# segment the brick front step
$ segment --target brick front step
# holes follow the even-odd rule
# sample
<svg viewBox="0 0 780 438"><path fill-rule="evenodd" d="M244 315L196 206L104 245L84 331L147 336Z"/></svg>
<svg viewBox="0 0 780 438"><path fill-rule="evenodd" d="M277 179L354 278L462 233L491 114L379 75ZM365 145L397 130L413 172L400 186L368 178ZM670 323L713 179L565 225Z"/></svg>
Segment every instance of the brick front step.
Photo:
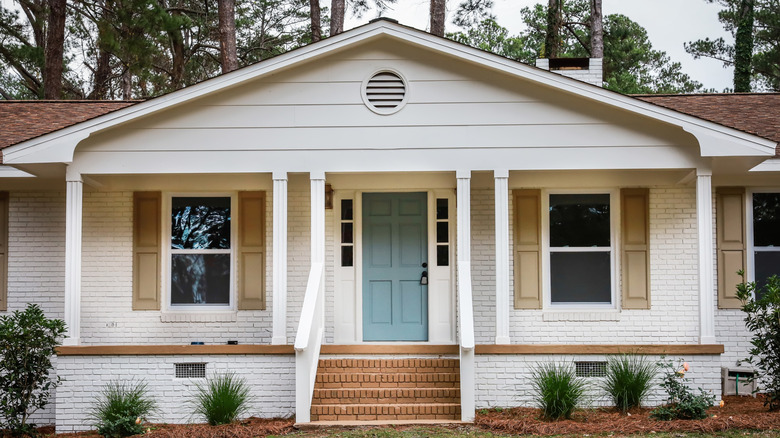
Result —
<svg viewBox="0 0 780 438"><path fill-rule="evenodd" d="M460 405L456 403L432 403L426 404L417 403L413 404L398 404L394 405L380 404L354 404L332 405L312 405L311 421L335 421L344 420L348 421L363 420L403 420L426 419L443 419L454 420L460 418Z"/></svg>
<svg viewBox="0 0 780 438"><path fill-rule="evenodd" d="M367 373L459 373L459 361L455 359L326 359L319 362L318 372L327 373L343 373L346 369L350 372Z"/></svg>
<svg viewBox="0 0 780 438"><path fill-rule="evenodd" d="M393 373L389 374L371 373L318 373L314 387L329 388L362 387L459 387L459 374L451 373Z"/></svg>
<svg viewBox="0 0 780 438"><path fill-rule="evenodd" d="M316 389L314 393L313 404L378 404L409 403L460 403L460 390L456 388L359 388L355 389L345 388L338 389Z"/></svg>

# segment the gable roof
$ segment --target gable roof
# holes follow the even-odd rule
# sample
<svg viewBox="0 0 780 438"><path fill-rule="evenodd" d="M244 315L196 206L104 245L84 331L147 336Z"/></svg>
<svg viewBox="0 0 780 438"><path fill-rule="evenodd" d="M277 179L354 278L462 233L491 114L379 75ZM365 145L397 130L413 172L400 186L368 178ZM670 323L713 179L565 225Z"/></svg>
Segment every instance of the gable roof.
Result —
<svg viewBox="0 0 780 438"><path fill-rule="evenodd" d="M71 162L76 146L92 134L171 107L245 83L306 61L310 61L341 50L377 39L388 39L416 46L486 68L579 96L638 115L647 117L679 127L693 135L699 142L702 156L751 156L766 157L774 155L775 142L741 131L611 91L532 66L521 63L387 20L376 20L365 25L238 70L162 96L122 108L49 133L20 142L3 150L3 160L9 164Z"/></svg>

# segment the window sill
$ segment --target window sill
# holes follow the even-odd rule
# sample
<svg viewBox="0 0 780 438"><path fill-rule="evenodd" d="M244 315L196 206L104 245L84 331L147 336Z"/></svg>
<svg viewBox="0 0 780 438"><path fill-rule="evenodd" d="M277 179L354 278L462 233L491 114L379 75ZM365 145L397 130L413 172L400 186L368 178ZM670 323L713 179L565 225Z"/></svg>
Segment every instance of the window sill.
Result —
<svg viewBox="0 0 780 438"><path fill-rule="evenodd" d="M547 322L564 321L620 321L620 313L614 309L610 311L549 311L543 313L543 321Z"/></svg>
<svg viewBox="0 0 780 438"><path fill-rule="evenodd" d="M200 322L237 322L237 311L213 311L207 312L203 311L199 312L187 311L170 311L166 312L162 312L160 316L162 323L177 323Z"/></svg>

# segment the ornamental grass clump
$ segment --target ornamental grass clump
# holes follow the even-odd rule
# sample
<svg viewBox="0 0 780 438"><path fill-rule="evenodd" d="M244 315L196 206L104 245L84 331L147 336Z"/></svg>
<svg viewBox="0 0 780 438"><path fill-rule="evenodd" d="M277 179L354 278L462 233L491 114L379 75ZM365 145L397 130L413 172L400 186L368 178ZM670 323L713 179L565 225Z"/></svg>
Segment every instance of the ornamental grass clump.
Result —
<svg viewBox="0 0 780 438"><path fill-rule="evenodd" d="M576 376L575 367L571 364L542 363L535 368L532 374L532 384L535 394L535 398L542 411L543 418L550 420L557 420L563 418L568 419L576 407L584 401L586 389L586 384L584 380Z"/></svg>
<svg viewBox="0 0 780 438"><path fill-rule="evenodd" d="M142 381L111 381L103 387L100 397L93 406L90 416L99 434L108 438L115 438L126 437L143 433L144 429L143 424L147 418L154 414L157 409L156 401L149 395L146 384Z"/></svg>
<svg viewBox="0 0 780 438"><path fill-rule="evenodd" d="M205 418L209 425L216 425L232 423L248 411L251 401L250 388L244 379L232 373L223 373L209 379L203 384L197 385L193 401L195 415Z"/></svg>
<svg viewBox="0 0 780 438"><path fill-rule="evenodd" d="M640 407L643 400L649 393L653 387L653 382L659 370L656 364L647 360L645 356L633 354L624 354L607 358L607 365L606 376L602 386L609 395L616 408L625 413L631 409Z"/></svg>
<svg viewBox="0 0 780 438"><path fill-rule="evenodd" d="M684 375L690 368L688 363L680 361L676 363L669 361L660 361L657 366L665 370L664 377L661 385L666 391L668 395L667 404L651 411L651 417L660 420L695 420L707 418L707 410L712 407L715 399L714 395L699 388L699 394L695 394L688 385L689 381Z"/></svg>

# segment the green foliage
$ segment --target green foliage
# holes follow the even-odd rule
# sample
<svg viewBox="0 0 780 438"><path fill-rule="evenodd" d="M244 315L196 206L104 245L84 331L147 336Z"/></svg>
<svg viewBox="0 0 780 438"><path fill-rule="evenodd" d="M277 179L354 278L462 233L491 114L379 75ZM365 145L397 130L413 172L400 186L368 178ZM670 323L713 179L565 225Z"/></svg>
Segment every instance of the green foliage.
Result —
<svg viewBox="0 0 780 438"><path fill-rule="evenodd" d="M746 313L745 320L746 326L753 334L748 361L757 369L766 393L764 404L772 411L780 410L780 278L773 276L768 279L763 287L757 288L755 282L744 283L737 285L737 296L742 303L742 310Z"/></svg>
<svg viewBox="0 0 780 438"><path fill-rule="evenodd" d="M224 373L208 379L204 385L198 384L193 401L195 414L204 417L210 425L228 424L236 420L248 411L251 400L250 389L245 380L232 373Z"/></svg>
<svg viewBox="0 0 780 438"><path fill-rule="evenodd" d="M656 408L650 413L653 418L666 421L680 419L702 419L707 417L707 410L713 405L715 398L711 393L707 393L699 387L699 394L695 394L688 385L689 380L685 376L689 365L681 360L676 363L672 361L661 361L657 365L664 370L664 377L661 385L666 391L668 396L667 405Z"/></svg>
<svg viewBox="0 0 780 438"><path fill-rule="evenodd" d="M99 434L108 438L117 438L130 436L143 433L143 421L154 413L157 409L155 400L148 394L147 385L143 382L111 381L103 387L100 398L96 401L90 414Z"/></svg>
<svg viewBox="0 0 780 438"><path fill-rule="evenodd" d="M532 374L532 386L535 393L535 399L542 411L542 416L546 419L555 420L563 418L569 419L576 406L584 401L586 388L586 384L583 379L576 377L575 367L571 364L543 363L535 368Z"/></svg>
<svg viewBox="0 0 780 438"><path fill-rule="evenodd" d="M32 429L33 425L27 423L30 415L47 404L52 390L59 384L59 378L52 381L50 374L52 367L51 357L55 354L55 349L60 343L60 338L65 332L65 323L60 320L47 318L41 308L31 303L24 311L15 311L10 315L0 317L0 376L0 415L4 427L16 432L25 433Z"/></svg>
<svg viewBox="0 0 780 438"><path fill-rule="evenodd" d="M734 92L751 92L751 66L753 46L754 3L754 0L741 0L739 15L737 22L734 59L735 63L734 80Z"/></svg>
<svg viewBox="0 0 780 438"><path fill-rule="evenodd" d="M656 364L650 362L643 356L632 354L626 354L607 358L607 374L602 387L610 396L615 406L623 412L640 407L642 401L651 390L658 370Z"/></svg>

